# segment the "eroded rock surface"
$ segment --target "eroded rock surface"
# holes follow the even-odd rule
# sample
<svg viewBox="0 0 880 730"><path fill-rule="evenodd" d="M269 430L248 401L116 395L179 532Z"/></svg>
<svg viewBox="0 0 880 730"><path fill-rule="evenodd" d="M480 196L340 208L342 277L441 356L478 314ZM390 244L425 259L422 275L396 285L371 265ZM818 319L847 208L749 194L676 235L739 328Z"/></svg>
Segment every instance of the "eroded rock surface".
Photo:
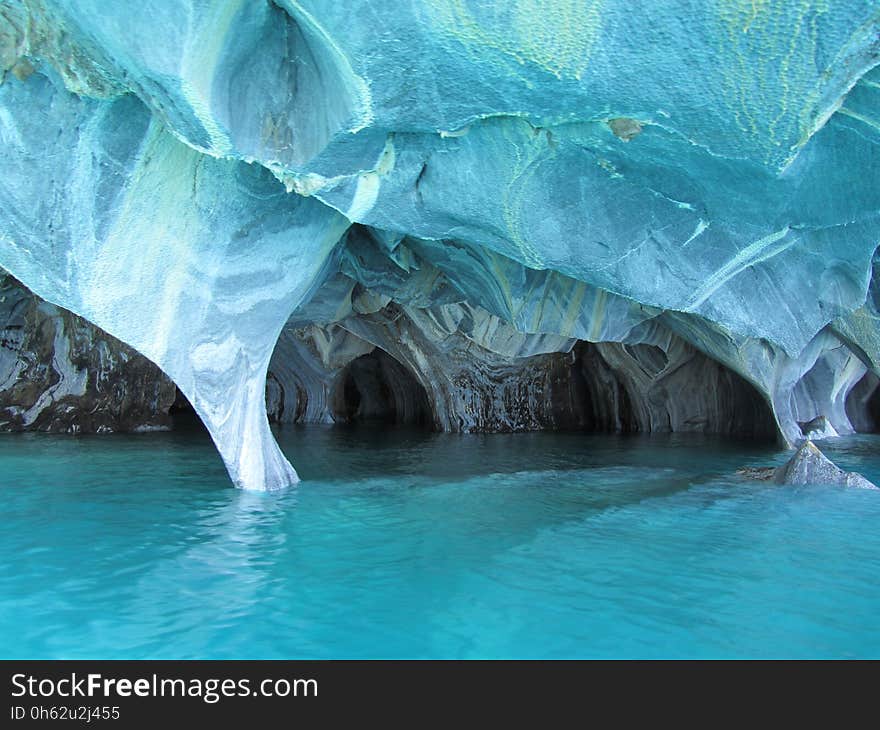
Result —
<svg viewBox="0 0 880 730"><path fill-rule="evenodd" d="M821 451L808 439L799 448L787 464L775 470L774 479L776 483L791 485L822 484L871 489L878 489L878 487L858 473L843 471L821 453Z"/></svg>
<svg viewBox="0 0 880 730"><path fill-rule="evenodd" d="M825 416L819 416L807 422L798 423L804 436L813 441L828 438L839 436L838 432L834 428Z"/></svg>
<svg viewBox="0 0 880 730"><path fill-rule="evenodd" d="M6 0L0 8L0 264L39 296L90 321L161 367L191 402L213 437L235 485L262 490L298 480L269 431L266 402L279 420L356 417L362 407L338 392L340 376L374 416L391 368L403 368L393 414L425 411L435 427L453 430L582 426L591 421L615 428L764 432L768 421L788 447L804 438L799 424L823 416L838 435L875 423L871 377L880 373L880 283L873 267L880 219L880 25L875 2L719 3L662 0L636 11L624 0L530 2L254 0L159 0L140 4L74 0ZM573 394L572 365L589 358L588 405ZM379 349L394 361L352 363Z"/></svg>
<svg viewBox="0 0 880 730"><path fill-rule="evenodd" d="M78 317L34 296L10 277L0 273L0 431L21 431L26 430L75 433L92 433L165 430L171 427L169 410L175 399L176 387L156 366L142 355Z"/></svg>

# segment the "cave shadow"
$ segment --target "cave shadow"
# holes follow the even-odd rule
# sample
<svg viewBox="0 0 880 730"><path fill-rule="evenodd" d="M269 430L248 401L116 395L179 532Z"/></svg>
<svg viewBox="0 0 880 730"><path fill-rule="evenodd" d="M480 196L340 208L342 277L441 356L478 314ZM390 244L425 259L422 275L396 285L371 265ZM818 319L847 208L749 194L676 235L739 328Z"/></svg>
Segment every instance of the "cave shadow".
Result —
<svg viewBox="0 0 880 730"><path fill-rule="evenodd" d="M424 388L408 369L380 348L356 358L343 369L336 378L330 398L331 413L336 424L354 426L360 425L379 426L405 426L432 429L434 421L428 396Z"/></svg>

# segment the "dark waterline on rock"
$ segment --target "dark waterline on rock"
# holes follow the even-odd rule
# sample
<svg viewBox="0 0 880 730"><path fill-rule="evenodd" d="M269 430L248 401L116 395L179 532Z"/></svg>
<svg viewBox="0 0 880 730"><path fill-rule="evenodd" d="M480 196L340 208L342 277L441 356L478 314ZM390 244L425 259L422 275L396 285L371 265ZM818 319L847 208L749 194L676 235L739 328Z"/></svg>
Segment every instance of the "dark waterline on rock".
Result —
<svg viewBox="0 0 880 730"><path fill-rule="evenodd" d="M401 657L878 657L880 648L874 620L880 605L880 500L876 492L823 486L782 487L735 476L740 465L779 465L790 455L772 447L696 436L615 436L579 434L450 435L400 429L285 427L275 433L304 480L299 487L268 495L231 490L222 462L204 432L74 438L40 435L10 435L0 438L0 461L7 519L0 540L0 639L4 657L208 658ZM880 481L880 437L859 435L821 444L838 466Z"/></svg>

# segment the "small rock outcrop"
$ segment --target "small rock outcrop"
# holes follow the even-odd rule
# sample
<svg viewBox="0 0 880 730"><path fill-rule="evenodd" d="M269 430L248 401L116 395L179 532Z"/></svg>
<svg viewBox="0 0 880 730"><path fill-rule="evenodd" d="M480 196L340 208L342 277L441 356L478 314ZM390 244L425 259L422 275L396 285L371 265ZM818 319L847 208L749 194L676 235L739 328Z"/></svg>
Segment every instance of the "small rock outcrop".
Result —
<svg viewBox="0 0 880 730"><path fill-rule="evenodd" d="M776 469L774 475L774 481L778 484L794 485L813 484L826 484L869 489L878 489L878 487L858 473L844 471L839 468L820 451L811 441L807 440L799 448L793 457L783 466Z"/></svg>
<svg viewBox="0 0 880 730"><path fill-rule="evenodd" d="M761 481L770 481L774 479L777 469L774 467L765 467L745 466L737 469L735 474L749 479Z"/></svg>
<svg viewBox="0 0 880 730"><path fill-rule="evenodd" d="M816 440L834 437L839 435L837 431L830 422L824 415L820 415L808 421L798 423L804 436L811 440Z"/></svg>

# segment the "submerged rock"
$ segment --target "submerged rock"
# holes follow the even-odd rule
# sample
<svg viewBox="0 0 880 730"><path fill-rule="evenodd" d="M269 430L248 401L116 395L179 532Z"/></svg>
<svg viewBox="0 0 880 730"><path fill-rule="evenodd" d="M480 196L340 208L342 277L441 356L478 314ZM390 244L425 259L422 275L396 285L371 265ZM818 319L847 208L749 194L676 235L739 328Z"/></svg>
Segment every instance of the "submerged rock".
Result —
<svg viewBox="0 0 880 730"><path fill-rule="evenodd" d="M752 480L765 481L769 481L774 479L776 474L777 468L775 467L765 467L745 466L737 469L736 474Z"/></svg>
<svg viewBox="0 0 880 730"><path fill-rule="evenodd" d="M776 469L774 473L774 479L777 484L795 485L814 484L825 484L870 489L878 489L878 487L858 473L843 471L825 456L821 452L811 441L807 440L800 447L791 459L783 466Z"/></svg>

